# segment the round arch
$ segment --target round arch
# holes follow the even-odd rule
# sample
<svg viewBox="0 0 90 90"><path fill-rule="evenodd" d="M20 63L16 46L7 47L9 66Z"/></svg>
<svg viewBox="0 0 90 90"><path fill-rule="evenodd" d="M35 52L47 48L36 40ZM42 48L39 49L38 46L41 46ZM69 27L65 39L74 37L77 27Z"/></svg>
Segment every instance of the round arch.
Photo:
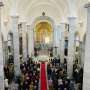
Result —
<svg viewBox="0 0 90 90"><path fill-rule="evenodd" d="M34 20L31 25L31 29L34 30L34 26L35 27L37 23L44 22L49 22L51 25L54 31L54 25L55 27L54 21L51 17L43 15L41 16L40 16L35 19Z"/></svg>
<svg viewBox="0 0 90 90"><path fill-rule="evenodd" d="M35 42L41 42L45 41L43 42L48 43L52 41L52 36L53 32L52 27L50 23L45 21L44 21L37 23L34 29L36 30L34 30L34 34L35 38L34 36ZM45 40L45 38L46 38L46 39Z"/></svg>
<svg viewBox="0 0 90 90"><path fill-rule="evenodd" d="M42 22L47 23L51 26L53 35L52 36L52 45L53 45L54 37L54 25L55 27L54 20L52 18L42 14L44 14L44 12L41 14L43 15L38 17L32 22L31 27L31 31L32 29L34 34L36 25L40 24L38 23L44 23ZM33 35L33 40L35 40L34 37ZM52 46L52 47L53 47L53 46Z"/></svg>

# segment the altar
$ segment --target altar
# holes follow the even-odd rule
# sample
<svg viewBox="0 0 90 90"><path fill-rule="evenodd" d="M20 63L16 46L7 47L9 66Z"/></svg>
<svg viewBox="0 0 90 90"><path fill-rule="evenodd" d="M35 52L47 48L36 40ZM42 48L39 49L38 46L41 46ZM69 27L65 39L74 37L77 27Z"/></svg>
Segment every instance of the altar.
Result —
<svg viewBox="0 0 90 90"><path fill-rule="evenodd" d="M33 57L33 61L38 62L45 62L43 61L48 62L49 62L50 57L47 55L40 55L36 57Z"/></svg>

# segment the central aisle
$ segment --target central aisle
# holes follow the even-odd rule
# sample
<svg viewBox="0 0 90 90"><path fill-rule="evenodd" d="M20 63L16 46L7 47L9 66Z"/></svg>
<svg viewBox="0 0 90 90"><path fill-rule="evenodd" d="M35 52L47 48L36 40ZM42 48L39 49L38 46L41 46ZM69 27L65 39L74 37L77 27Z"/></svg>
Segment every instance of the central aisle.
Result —
<svg viewBox="0 0 90 90"><path fill-rule="evenodd" d="M41 66L40 75L41 73L40 77L40 81L41 89L39 90L47 90L47 83L46 70L46 63L44 61L42 64L41 62Z"/></svg>

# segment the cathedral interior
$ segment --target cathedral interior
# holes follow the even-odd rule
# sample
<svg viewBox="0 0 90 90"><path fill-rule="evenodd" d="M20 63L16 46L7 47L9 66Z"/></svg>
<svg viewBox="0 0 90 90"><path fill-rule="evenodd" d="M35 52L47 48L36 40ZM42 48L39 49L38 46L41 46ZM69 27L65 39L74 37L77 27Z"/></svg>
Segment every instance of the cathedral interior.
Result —
<svg viewBox="0 0 90 90"><path fill-rule="evenodd" d="M0 0L0 90L90 90L90 29L90 0Z"/></svg>

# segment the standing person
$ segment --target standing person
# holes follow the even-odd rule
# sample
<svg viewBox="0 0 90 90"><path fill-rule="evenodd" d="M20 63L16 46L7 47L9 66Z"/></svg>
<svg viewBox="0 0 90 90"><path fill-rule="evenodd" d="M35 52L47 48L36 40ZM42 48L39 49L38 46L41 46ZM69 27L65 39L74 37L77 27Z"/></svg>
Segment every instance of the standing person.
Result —
<svg viewBox="0 0 90 90"><path fill-rule="evenodd" d="M53 81L51 77L48 81L49 87L50 90L53 90Z"/></svg>
<svg viewBox="0 0 90 90"><path fill-rule="evenodd" d="M9 69L7 65L5 65L4 69L4 73L6 78L9 79Z"/></svg>
<svg viewBox="0 0 90 90"><path fill-rule="evenodd" d="M64 87L62 79L58 79L58 90L64 90Z"/></svg>

